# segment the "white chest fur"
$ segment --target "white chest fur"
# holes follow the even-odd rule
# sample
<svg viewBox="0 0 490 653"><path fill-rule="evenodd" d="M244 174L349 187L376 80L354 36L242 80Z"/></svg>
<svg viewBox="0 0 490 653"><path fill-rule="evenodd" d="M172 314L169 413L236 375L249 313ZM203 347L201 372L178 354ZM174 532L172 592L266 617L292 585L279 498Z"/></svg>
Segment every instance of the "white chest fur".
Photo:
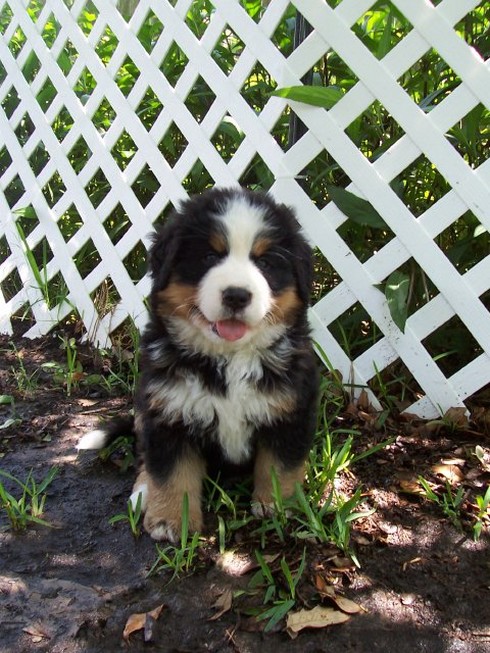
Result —
<svg viewBox="0 0 490 653"><path fill-rule="evenodd" d="M277 414L278 398L271 394L266 394L258 391L256 385L263 373L258 355L235 355L228 363L225 370L227 391L225 396L220 396L207 390L197 375L187 372L178 380L158 385L150 386L150 402L161 411L167 420L173 423L181 420L196 433L216 422L216 435L226 458L235 464L246 461L250 453L251 438L254 428L262 424L270 424Z"/></svg>

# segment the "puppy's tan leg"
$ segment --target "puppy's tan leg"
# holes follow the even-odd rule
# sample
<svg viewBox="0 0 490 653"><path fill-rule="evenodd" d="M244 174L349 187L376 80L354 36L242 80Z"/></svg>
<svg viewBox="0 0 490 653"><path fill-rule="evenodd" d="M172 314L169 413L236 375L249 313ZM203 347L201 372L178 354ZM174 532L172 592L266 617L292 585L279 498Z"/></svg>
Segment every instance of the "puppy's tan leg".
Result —
<svg viewBox="0 0 490 653"><path fill-rule="evenodd" d="M252 512L257 516L263 516L271 513L274 509L274 503L272 479L272 470L274 470L281 489L281 494L284 499L290 497L295 493L296 482L301 484L304 480L305 466L303 462L299 466L292 468L285 468L283 464L273 452L263 447L259 447L255 461L254 474L254 488L252 502Z"/></svg>
<svg viewBox="0 0 490 653"><path fill-rule="evenodd" d="M203 523L201 506L202 484L205 473L205 465L203 460L194 453L188 452L178 461L169 477L162 484L144 469L140 472L133 490L133 496L138 492L143 492L143 499L142 504L145 510L144 527L154 540L168 540L174 543L179 541L181 536L183 503L185 494L187 494L189 507L188 522L189 533L202 530Z"/></svg>

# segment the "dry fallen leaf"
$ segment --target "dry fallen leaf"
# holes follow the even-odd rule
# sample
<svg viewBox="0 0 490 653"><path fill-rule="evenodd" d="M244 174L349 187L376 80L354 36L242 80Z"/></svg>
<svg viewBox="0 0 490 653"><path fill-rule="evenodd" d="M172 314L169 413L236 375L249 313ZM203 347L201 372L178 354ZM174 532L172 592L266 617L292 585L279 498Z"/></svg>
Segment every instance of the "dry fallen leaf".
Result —
<svg viewBox="0 0 490 653"><path fill-rule="evenodd" d="M462 471L456 465L448 464L437 464L432 466L433 473L443 476L450 482L455 482L464 480L464 475Z"/></svg>
<svg viewBox="0 0 490 653"><path fill-rule="evenodd" d="M410 479L399 479L399 485L400 491L410 494L423 494L424 490L423 489L416 478Z"/></svg>
<svg viewBox="0 0 490 653"><path fill-rule="evenodd" d="M444 422L448 423L455 427L464 428L468 426L468 410L464 407L455 407L447 410L443 418Z"/></svg>
<svg viewBox="0 0 490 653"><path fill-rule="evenodd" d="M348 558L341 556L336 555L331 560L336 568L336 569L341 570L349 570L354 568L354 563Z"/></svg>
<svg viewBox="0 0 490 653"><path fill-rule="evenodd" d="M359 396L357 401L357 405L359 409L367 411L369 409L370 405L369 397L366 391L362 390Z"/></svg>
<svg viewBox="0 0 490 653"><path fill-rule="evenodd" d="M416 602L416 598L417 598L415 594L409 593L405 593L400 596L400 602L404 605L409 606Z"/></svg>
<svg viewBox="0 0 490 653"><path fill-rule="evenodd" d="M217 561L217 566L227 574L227 575L239 577L244 575L257 567L257 563L256 560L252 560L250 556L245 554L240 554L230 550L231 551L226 551L221 555Z"/></svg>
<svg viewBox="0 0 490 653"><path fill-rule="evenodd" d="M219 619L222 615L231 610L232 606L233 597L233 593L231 589L227 589L216 601L212 607L217 609L217 612L209 618L209 621L214 621Z"/></svg>
<svg viewBox="0 0 490 653"><path fill-rule="evenodd" d="M320 595L328 597L335 597L335 591L333 586L327 582L325 578L320 574L315 574L315 586Z"/></svg>
<svg viewBox="0 0 490 653"><path fill-rule="evenodd" d="M402 566L403 571L406 571L409 566L412 565L419 563L424 562L424 558L420 557L416 557L404 562Z"/></svg>
<svg viewBox="0 0 490 653"><path fill-rule="evenodd" d="M317 590L321 596L331 599L343 612L350 614L355 614L364 609L354 602L342 596L337 595L333 586L327 583L326 579L321 574L316 574L314 582Z"/></svg>
<svg viewBox="0 0 490 653"><path fill-rule="evenodd" d="M362 611L364 609L360 605L349 599L342 596L335 595L332 599L339 609L343 612L349 614L356 614Z"/></svg>
<svg viewBox="0 0 490 653"><path fill-rule="evenodd" d="M377 417L376 415L372 414L369 413L360 409L359 409L358 413L358 417L363 421L367 423L373 423L376 421Z"/></svg>
<svg viewBox="0 0 490 653"><path fill-rule="evenodd" d="M322 628L343 623L350 619L349 615L335 609L318 606L310 610L301 610L297 612L291 613L288 616L286 625L288 634L293 638L301 631L306 628Z"/></svg>
<svg viewBox="0 0 490 653"><path fill-rule="evenodd" d="M452 457L450 458L440 460L442 464L446 465L450 465L463 466L467 463L465 458L457 457Z"/></svg>
<svg viewBox="0 0 490 653"><path fill-rule="evenodd" d="M162 610L165 606L162 604L150 612L144 613L135 613L130 615L126 623L123 633L123 638L128 639L131 634L140 630L145 630L145 641L149 641L151 639L152 631L152 620L156 621L159 617Z"/></svg>
<svg viewBox="0 0 490 653"><path fill-rule="evenodd" d="M51 634L40 624L33 624L24 628L23 629L23 633L24 632L31 636L33 643L39 643L45 639L51 639Z"/></svg>

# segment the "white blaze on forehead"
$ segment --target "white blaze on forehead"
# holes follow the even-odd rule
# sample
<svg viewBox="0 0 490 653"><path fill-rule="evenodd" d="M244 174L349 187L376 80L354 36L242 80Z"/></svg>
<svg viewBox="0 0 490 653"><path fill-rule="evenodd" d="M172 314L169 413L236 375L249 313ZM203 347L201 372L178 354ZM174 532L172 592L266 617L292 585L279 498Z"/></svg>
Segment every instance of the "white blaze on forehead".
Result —
<svg viewBox="0 0 490 653"><path fill-rule="evenodd" d="M230 254L239 258L249 258L254 243L257 237L266 230L265 216L263 207L253 205L243 197L238 197L230 200L227 204L223 213L216 217L224 223Z"/></svg>
<svg viewBox="0 0 490 653"><path fill-rule="evenodd" d="M202 313L209 322L215 322L229 316L222 302L222 293L228 287L232 286L244 288L251 293L251 302L241 311L240 320L251 326L256 326L262 321L270 310L272 305L272 296L268 283L251 258L251 254L255 240L267 231L264 208L252 205L246 198L238 197L228 201L216 217L223 224L228 246L228 252L221 262L209 270L200 283L198 291L198 305Z"/></svg>

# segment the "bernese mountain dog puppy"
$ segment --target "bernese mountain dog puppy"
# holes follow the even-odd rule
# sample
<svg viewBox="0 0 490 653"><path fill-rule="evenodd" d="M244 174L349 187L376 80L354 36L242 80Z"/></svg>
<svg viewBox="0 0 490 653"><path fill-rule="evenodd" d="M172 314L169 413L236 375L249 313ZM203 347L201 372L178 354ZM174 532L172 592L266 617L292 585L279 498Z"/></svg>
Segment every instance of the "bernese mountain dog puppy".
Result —
<svg viewBox="0 0 490 653"><path fill-rule="evenodd" d="M149 254L149 269L152 279L148 324L141 338L140 376L131 425L117 420L81 438L78 449L100 449L124 430L135 430L142 462L132 495L133 505L140 494L145 528L154 539L176 542L180 536L184 494L188 497L189 532L202 530L202 486L205 475L227 466L250 468L253 474L252 510L257 516L273 509L271 470L275 470L284 498L293 494L296 482L303 482L305 461L311 447L316 425L317 365L310 338L307 313L313 273L312 254L291 209L264 194L237 188L216 188L183 202L154 237Z"/></svg>

